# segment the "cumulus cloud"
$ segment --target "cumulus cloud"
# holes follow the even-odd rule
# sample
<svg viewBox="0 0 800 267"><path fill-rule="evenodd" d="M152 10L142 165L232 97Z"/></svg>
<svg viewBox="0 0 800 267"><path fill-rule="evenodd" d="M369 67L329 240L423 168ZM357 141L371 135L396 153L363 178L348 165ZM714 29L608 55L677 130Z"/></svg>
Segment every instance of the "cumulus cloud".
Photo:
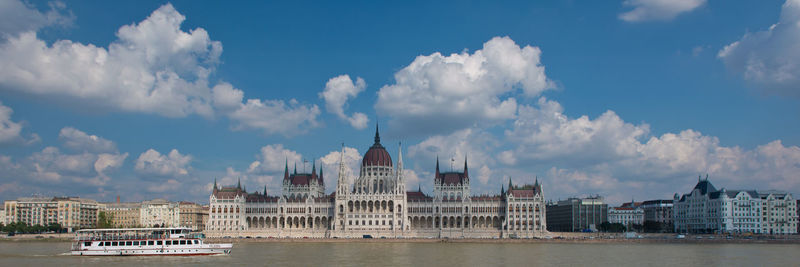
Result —
<svg viewBox="0 0 800 267"><path fill-rule="evenodd" d="M359 175L362 156L361 155L356 148L348 147L344 147L344 154L341 150L337 151L331 151L320 159L325 171L325 181L326 185L335 186L340 174L340 162L344 159L345 171L345 181L348 185L352 185Z"/></svg>
<svg viewBox="0 0 800 267"><path fill-rule="evenodd" d="M301 162L303 158L301 154L295 151L284 148L282 144L273 144L264 146L260 149L260 153L256 157L257 160L251 163L247 171L249 173L283 175L287 162L290 164Z"/></svg>
<svg viewBox="0 0 800 267"><path fill-rule="evenodd" d="M11 116L13 113L12 109L0 103L0 143L8 143L14 141L18 141L22 139L21 135L22 125L18 123L11 120Z"/></svg>
<svg viewBox="0 0 800 267"><path fill-rule="evenodd" d="M514 143L513 148L504 150L498 153L500 161L514 169L524 169L534 166L550 168L546 178L555 196L568 196L583 193L598 193L610 196L616 201L629 200L633 193L636 197L669 197L672 193L688 191L694 182L695 175L708 173L719 187L794 190L800 189L796 174L800 169L800 148L796 146L785 146L778 140L748 150L736 146L730 147L721 145L717 137L705 135L695 130L688 129L675 133L665 133L659 136L651 136L647 124L637 125L626 122L612 111L608 111L593 119L583 116L572 119L563 114L563 109L557 102L540 98L537 106L521 106L519 117L505 134L507 142Z"/></svg>
<svg viewBox="0 0 800 267"><path fill-rule="evenodd" d="M191 167L189 165L192 159L192 155L183 155L176 149L172 149L166 156L153 149L149 149L138 156L135 166L135 170L140 173L148 175L154 175L162 177L171 177L187 175Z"/></svg>
<svg viewBox="0 0 800 267"><path fill-rule="evenodd" d="M108 173L119 168L127 157L127 153L121 154L117 152L113 153L95 153L85 152L77 154L68 154L62 153L57 147L46 147L42 151L33 153L24 164L28 176L41 182L70 182L85 183L96 186L100 186L104 185L111 180Z"/></svg>
<svg viewBox="0 0 800 267"><path fill-rule="evenodd" d="M250 129L263 130L266 134L279 133L288 134L300 132L305 128L316 126L316 117L319 113L317 105L302 105L293 100L288 105L282 100L243 99L243 93L229 84L222 82L212 87L209 80L219 62L222 46L221 42L211 40L207 31L202 28L184 31L179 28L186 18L169 3L156 10L141 22L123 26L116 33L116 38L107 48L73 42L69 40L60 40L49 45L38 37L35 30L26 31L10 37L0 45L0 90L17 91L53 101L69 102L82 108L91 107L104 110L153 114L175 118L196 114L208 118L214 117L216 106L236 124L235 129Z"/></svg>
<svg viewBox="0 0 800 267"><path fill-rule="evenodd" d="M629 22L660 21L665 21L670 20L683 13L689 12L703 5L707 0L625 0L622 5L633 9L620 14L619 15L619 19Z"/></svg>
<svg viewBox="0 0 800 267"><path fill-rule="evenodd" d="M186 33L180 29L180 24L186 19L168 3L157 10L141 23L122 26L117 33L117 39L106 48L77 43L67 40L59 40L49 46L33 31L23 32L18 36L10 38L0 46L0 84L2 88L54 99L67 97L80 101L81 105L99 106L103 108L157 114L170 117L183 117L194 113L210 116L213 112L207 102L209 92L206 79L216 63L222 50L221 43L210 40L208 33L201 27Z"/></svg>
<svg viewBox="0 0 800 267"><path fill-rule="evenodd" d="M28 3L16 0L5 0L0 2L0 39L16 35L22 32L35 31L48 26L60 26L64 27L72 25L74 21L74 17L70 11L66 9L65 3L59 1L49 2L48 5L49 9L43 13Z"/></svg>
<svg viewBox="0 0 800 267"><path fill-rule="evenodd" d="M353 128L362 129L366 128L368 120L365 114L357 112L350 116L349 116L344 113L344 109L349 98L354 98L366 88L366 83L361 77L357 77L355 84L350 76L345 74L329 79L323 92L319 93L319 97L324 99L328 112L335 114L341 119L348 121Z"/></svg>
<svg viewBox="0 0 800 267"><path fill-rule="evenodd" d="M237 130L252 129L261 130L269 134L277 133L289 136L307 132L310 129L318 126L316 119L320 112L318 106L300 104L297 100L293 99L287 102L280 100L271 100L247 99L243 104L244 98L244 92L227 83L221 83L213 88L213 102L215 107L224 112L229 118L235 122L233 129Z"/></svg>
<svg viewBox="0 0 800 267"><path fill-rule="evenodd" d="M649 133L649 125L635 125L625 122L612 111L607 111L593 121L586 116L582 116L576 119L570 119L564 114L562 106L557 102L548 100L543 97L538 100L538 108L529 106L521 106L519 110L519 118L515 120L511 129L505 132L506 138L519 146L515 149L526 152L514 155L504 152L501 156L504 162L513 164L518 158L539 159L564 159L571 162L582 161L607 161L609 156L628 156L635 152L639 143L638 139Z"/></svg>
<svg viewBox="0 0 800 267"><path fill-rule="evenodd" d="M93 152L97 153L104 152L113 152L117 151L116 145L111 141L95 135L90 135L72 127L66 127L61 129L59 134L59 138L63 143L64 147L75 151L84 152Z"/></svg>
<svg viewBox="0 0 800 267"><path fill-rule="evenodd" d="M800 55L800 11L800 0L787 0L783 5L778 23L763 31L745 34L741 39L726 46L718 52L718 56L730 70L742 75L744 79L772 94L800 97Z"/></svg>
<svg viewBox="0 0 800 267"><path fill-rule="evenodd" d="M516 117L517 103L516 98L507 96L521 91L524 95L530 97L539 95L543 91L553 87L545 75L545 69L540 60L541 50L537 47L527 46L521 47L508 37L496 37L484 43L483 48L471 54L467 52L445 56L438 52L428 55L420 55L409 65L395 73L395 84L387 85L379 90L375 108L380 112L391 116L390 123L401 129L417 134L428 133L432 131L448 132L478 124L493 124Z"/></svg>
<svg viewBox="0 0 800 267"><path fill-rule="evenodd" d="M448 135L438 135L430 137L408 148L408 157L414 160L415 164L414 169L431 172L435 169L436 159L438 156L441 171L450 171L451 167L453 171L462 171L464 167L464 160L467 159L471 170L470 177L484 185L488 183L493 171L487 166L496 164L495 157L489 153L498 147L499 143L493 136L488 133L476 128L470 128L461 130Z"/></svg>

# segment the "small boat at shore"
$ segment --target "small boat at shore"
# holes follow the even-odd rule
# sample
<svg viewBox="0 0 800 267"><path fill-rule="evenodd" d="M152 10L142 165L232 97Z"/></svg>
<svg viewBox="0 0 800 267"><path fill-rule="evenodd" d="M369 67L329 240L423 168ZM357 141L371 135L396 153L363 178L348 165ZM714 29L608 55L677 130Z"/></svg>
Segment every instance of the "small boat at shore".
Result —
<svg viewBox="0 0 800 267"><path fill-rule="evenodd" d="M191 229L187 228L121 228L119 229L86 229L77 231L71 247L71 255L84 256L184 256L230 254L232 249L232 244L208 244L204 242L204 235L200 233L191 233Z"/></svg>

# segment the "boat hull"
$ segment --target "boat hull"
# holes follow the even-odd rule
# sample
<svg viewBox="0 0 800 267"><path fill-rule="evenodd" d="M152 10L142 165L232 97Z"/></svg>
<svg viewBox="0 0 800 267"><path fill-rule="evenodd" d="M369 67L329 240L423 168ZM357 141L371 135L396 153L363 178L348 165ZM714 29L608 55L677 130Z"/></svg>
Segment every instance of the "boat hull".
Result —
<svg viewBox="0 0 800 267"><path fill-rule="evenodd" d="M79 256L190 256L211 255L230 254L232 249L232 244L205 244L204 247L188 248L149 248L145 247L139 248L109 249L92 249L72 250L70 255Z"/></svg>

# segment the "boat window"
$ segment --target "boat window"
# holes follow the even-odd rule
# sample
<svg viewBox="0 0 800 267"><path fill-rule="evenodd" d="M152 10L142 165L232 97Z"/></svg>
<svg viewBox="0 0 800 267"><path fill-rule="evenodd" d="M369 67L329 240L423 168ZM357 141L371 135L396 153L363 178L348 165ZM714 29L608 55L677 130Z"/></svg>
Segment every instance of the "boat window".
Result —
<svg viewBox="0 0 800 267"><path fill-rule="evenodd" d="M104 242L98 242L98 246L104 246Z"/></svg>
<svg viewBox="0 0 800 267"><path fill-rule="evenodd" d="M132 241L127 241L126 244L126 246L131 246L132 245Z"/></svg>
<svg viewBox="0 0 800 267"><path fill-rule="evenodd" d="M148 245L152 245L150 246L154 245L154 241L148 241Z"/></svg>
<svg viewBox="0 0 800 267"><path fill-rule="evenodd" d="M91 242L84 242L84 246L91 246Z"/></svg>
<svg viewBox="0 0 800 267"><path fill-rule="evenodd" d="M118 242L114 241L113 243L112 241L112 246L118 246Z"/></svg>
<svg viewBox="0 0 800 267"><path fill-rule="evenodd" d="M157 245L161 246L162 245L162 241L160 239L158 242L157 240Z"/></svg>
<svg viewBox="0 0 800 267"><path fill-rule="evenodd" d="M139 241L133 241L133 245L136 246L140 245L139 244Z"/></svg>
<svg viewBox="0 0 800 267"><path fill-rule="evenodd" d="M199 241L198 240L194 240L194 244L198 244Z"/></svg>
<svg viewBox="0 0 800 267"><path fill-rule="evenodd" d="M111 242L103 242L105 243L104 246L111 246Z"/></svg>
<svg viewBox="0 0 800 267"><path fill-rule="evenodd" d="M186 245L186 240L180 240L180 245Z"/></svg>
<svg viewBox="0 0 800 267"><path fill-rule="evenodd" d="M165 241L166 243L166 245L171 245L172 243L172 241L170 240Z"/></svg>

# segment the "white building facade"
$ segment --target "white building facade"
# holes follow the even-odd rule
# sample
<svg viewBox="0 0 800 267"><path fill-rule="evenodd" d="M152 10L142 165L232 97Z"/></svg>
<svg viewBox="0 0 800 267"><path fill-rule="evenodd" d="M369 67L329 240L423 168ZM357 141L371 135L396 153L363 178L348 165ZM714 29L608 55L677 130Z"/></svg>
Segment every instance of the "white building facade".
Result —
<svg viewBox="0 0 800 267"><path fill-rule="evenodd" d="M298 173L296 167L291 174L286 163L281 196L270 196L265 192L248 193L241 186L220 188L215 184L210 199L209 217L205 233L213 237L227 236L340 238L385 237L390 238L417 237L483 238L506 237L518 237L525 238L546 235L544 198L541 184L515 186L509 181L509 191L502 190L500 195L471 196L468 166L465 158L463 171L440 172L437 159L433 195L426 195L421 190L407 191L403 169L402 148L398 152L397 165L393 162L391 156L381 144L377 128L374 142L364 155L357 178L352 185L347 182L348 174L342 158L340 163L338 180L334 192L328 195L324 193L325 186L322 169L317 174L315 162L310 173Z"/></svg>
<svg viewBox="0 0 800 267"><path fill-rule="evenodd" d="M163 226L164 227L180 227L180 209L178 203L172 202L162 199L154 199L154 200L142 202L140 210L140 222L142 226L149 227Z"/></svg>
<svg viewBox="0 0 800 267"><path fill-rule="evenodd" d="M734 190L723 189L717 190L707 179L701 179L690 193L679 196L675 194L673 207L674 223L675 231L681 233L745 233L768 234L796 234L798 220L796 202L790 193L779 191Z"/></svg>
<svg viewBox="0 0 800 267"><path fill-rule="evenodd" d="M610 207L608 211L608 223L619 223L625 226L630 231L634 225L644 225L644 219L645 215L643 209L639 207Z"/></svg>

